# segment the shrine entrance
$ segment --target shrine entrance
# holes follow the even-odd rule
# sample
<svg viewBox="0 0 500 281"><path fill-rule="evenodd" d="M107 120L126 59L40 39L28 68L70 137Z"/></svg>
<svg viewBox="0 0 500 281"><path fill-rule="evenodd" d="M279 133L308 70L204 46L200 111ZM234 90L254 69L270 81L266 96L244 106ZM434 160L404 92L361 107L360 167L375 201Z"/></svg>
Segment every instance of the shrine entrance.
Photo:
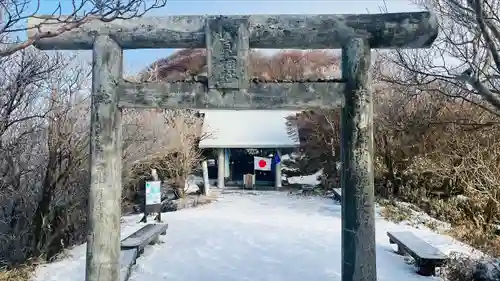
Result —
<svg viewBox="0 0 500 281"><path fill-rule="evenodd" d="M342 100L341 136L342 234L342 281L377 281L375 241L375 212L373 172L373 111L369 72L372 48L428 48L438 36L438 21L428 12L405 13L329 15L264 15L143 17L138 19L107 22L92 20L74 29L53 37L39 40L34 45L40 49L93 50L93 76L91 117L91 152L90 156L91 182L89 205L89 232L87 246L86 281L102 281L119 280L121 175L122 163L121 109L128 107L143 108L282 109L301 110L313 108L330 108ZM317 81L266 81L248 76L248 57L250 48L276 49L342 49L342 78ZM137 83L123 79L123 50L142 48L207 48L208 75L171 83ZM29 36L35 36L38 31L57 35L62 28L57 20L37 15L28 21Z"/></svg>

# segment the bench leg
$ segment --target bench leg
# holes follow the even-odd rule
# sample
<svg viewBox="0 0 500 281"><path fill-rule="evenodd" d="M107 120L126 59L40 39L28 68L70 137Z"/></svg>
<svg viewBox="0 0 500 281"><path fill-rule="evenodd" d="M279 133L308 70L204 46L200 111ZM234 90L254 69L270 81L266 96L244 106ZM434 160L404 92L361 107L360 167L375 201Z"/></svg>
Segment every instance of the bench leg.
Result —
<svg viewBox="0 0 500 281"><path fill-rule="evenodd" d="M144 253L144 249L145 248L141 247L139 249L138 247L137 258L143 254Z"/></svg>
<svg viewBox="0 0 500 281"><path fill-rule="evenodd" d="M396 253L399 255L405 255L405 253L403 249L404 248L399 245L397 245L397 248Z"/></svg>
<svg viewBox="0 0 500 281"><path fill-rule="evenodd" d="M159 234L157 235L153 238L149 244L152 245L157 244L159 241Z"/></svg>
<svg viewBox="0 0 500 281"><path fill-rule="evenodd" d="M395 253L397 253L399 255L405 255L405 253L403 249L403 247L402 247L398 244L391 240L390 241L389 240L390 244L397 244L397 247Z"/></svg>
<svg viewBox="0 0 500 281"><path fill-rule="evenodd" d="M159 212L155 218L156 221L161 223L162 221L161 216L161 212Z"/></svg>
<svg viewBox="0 0 500 281"><path fill-rule="evenodd" d="M434 276L435 274L435 266L433 265L420 265L417 272L419 275L426 276Z"/></svg>

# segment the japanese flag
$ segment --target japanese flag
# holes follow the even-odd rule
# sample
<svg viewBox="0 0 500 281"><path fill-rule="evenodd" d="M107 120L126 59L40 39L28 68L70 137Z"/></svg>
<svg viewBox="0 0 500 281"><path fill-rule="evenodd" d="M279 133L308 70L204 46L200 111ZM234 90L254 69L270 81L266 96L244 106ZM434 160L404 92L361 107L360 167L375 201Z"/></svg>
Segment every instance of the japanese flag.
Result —
<svg viewBox="0 0 500 281"><path fill-rule="evenodd" d="M254 170L270 171L271 169L271 160L270 158L258 157L255 156L254 159Z"/></svg>

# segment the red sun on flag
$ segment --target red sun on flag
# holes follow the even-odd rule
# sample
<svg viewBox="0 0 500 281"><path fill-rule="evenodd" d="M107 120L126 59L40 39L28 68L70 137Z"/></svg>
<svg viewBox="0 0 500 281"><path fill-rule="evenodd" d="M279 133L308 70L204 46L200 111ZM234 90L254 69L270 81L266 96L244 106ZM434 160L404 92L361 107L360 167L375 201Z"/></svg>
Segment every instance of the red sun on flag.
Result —
<svg viewBox="0 0 500 281"><path fill-rule="evenodd" d="M270 171L271 169L271 159L262 157L254 156L254 170L266 171Z"/></svg>

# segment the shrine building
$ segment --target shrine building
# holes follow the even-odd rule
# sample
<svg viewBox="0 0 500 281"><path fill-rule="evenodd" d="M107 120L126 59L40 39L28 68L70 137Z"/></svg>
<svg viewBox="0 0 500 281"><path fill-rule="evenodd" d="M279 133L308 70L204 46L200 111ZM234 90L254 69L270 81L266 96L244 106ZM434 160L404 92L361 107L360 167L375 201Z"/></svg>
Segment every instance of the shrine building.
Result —
<svg viewBox="0 0 500 281"><path fill-rule="evenodd" d="M263 157L267 159L275 159L276 153L281 160L281 155L292 153L299 145L299 141L288 134L289 130L296 130L296 128L288 128L286 124L286 116L295 115L296 111L272 110L205 110L200 112L204 117L202 132L209 136L200 141L199 147L205 151L204 155L208 155L208 170L209 182L213 187L216 183L218 188L223 188L227 186L239 187L243 186L243 178L245 174L254 174L256 187L271 187L280 188L282 181L281 169L282 161L266 161L272 165L265 170L255 169L254 162L255 157ZM266 166L265 161L260 162L261 167Z"/></svg>

